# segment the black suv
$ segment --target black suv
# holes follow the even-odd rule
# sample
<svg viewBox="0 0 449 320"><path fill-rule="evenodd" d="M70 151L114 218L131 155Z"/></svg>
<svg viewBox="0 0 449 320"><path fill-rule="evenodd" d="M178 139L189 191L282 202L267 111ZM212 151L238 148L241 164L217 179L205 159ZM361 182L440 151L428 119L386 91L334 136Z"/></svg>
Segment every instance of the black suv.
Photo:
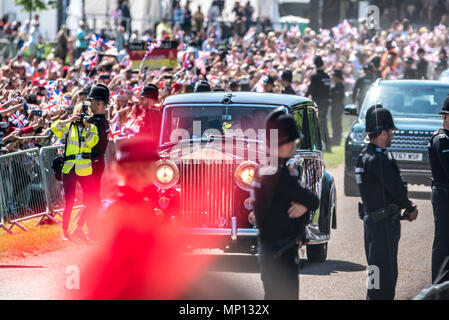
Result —
<svg viewBox="0 0 449 320"><path fill-rule="evenodd" d="M441 109L444 101L449 92L449 83L435 81L415 80L399 80L395 81L383 80L378 80L369 90L361 108L355 105L349 105L345 107L345 114L358 116L346 138L345 153L346 158L345 162L344 191L346 196L359 196L359 191L355 179L354 169L359 155L362 150L369 142L365 129L365 119L366 111L373 105L380 103L392 112L395 124L398 130L394 132L394 136L390 150L398 162L403 178L410 184L416 184L431 185L431 174L428 151L428 145L432 134L442 126L442 119L438 113Z"/></svg>

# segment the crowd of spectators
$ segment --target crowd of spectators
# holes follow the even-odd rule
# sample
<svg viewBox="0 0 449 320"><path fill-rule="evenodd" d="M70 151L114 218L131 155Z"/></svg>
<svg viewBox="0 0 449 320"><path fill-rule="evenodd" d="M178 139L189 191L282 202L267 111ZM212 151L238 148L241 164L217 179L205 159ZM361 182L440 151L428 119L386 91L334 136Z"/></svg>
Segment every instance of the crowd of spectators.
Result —
<svg viewBox="0 0 449 320"><path fill-rule="evenodd" d="M320 30L316 32L309 28L302 29L297 26L275 31L271 23L262 17L254 17L254 11L249 4L241 5L237 0L233 11L235 18L233 27L226 29L217 19L222 11L220 1L216 1L207 14L202 13L201 6L190 12L189 4L182 6L175 2L172 16L165 16L161 23L141 35L134 31L130 35L126 33L126 26L119 24L116 34L112 36L103 30L93 35L85 23L81 23L73 40L64 27L60 30L56 47L50 56L43 57L31 50L26 51L18 49L14 56L7 59L0 67L0 140L1 154L29 148L63 143L51 135L50 127L53 122L70 116L74 105L84 99L93 85L99 82L107 85L111 92L111 100L107 114L110 125L111 139L129 136L138 133L145 113L140 102L140 93L145 84L153 83L158 87L160 103L168 95L193 92L198 81L207 81L213 91L269 91L281 93L289 84L280 77L286 69L292 71L292 91L299 95L306 95L311 76L315 71L314 60L319 54L323 59L325 72L331 74L336 70L341 70L341 78L347 92L351 92L358 77L363 75L364 66L371 63L379 77L390 79L414 78L425 79L437 79L441 72L447 69L447 55L449 30L444 23L433 27L415 27L406 19L394 21L391 27L377 32L367 29L364 23L344 21L330 30ZM173 69L165 68L154 70L133 67L126 49L126 42L139 41L154 43L161 40L178 41L179 66ZM31 44L30 35L39 30L39 16L29 23L15 27L16 40ZM8 29L4 20L0 26L0 33L6 33Z"/></svg>

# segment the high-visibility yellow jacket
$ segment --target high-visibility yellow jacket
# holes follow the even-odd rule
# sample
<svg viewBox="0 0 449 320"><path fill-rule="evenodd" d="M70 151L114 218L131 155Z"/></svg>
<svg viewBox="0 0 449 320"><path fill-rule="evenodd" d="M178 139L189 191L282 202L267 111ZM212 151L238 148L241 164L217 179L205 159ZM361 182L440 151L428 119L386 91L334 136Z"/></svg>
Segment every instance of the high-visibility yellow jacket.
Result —
<svg viewBox="0 0 449 320"><path fill-rule="evenodd" d="M91 124L89 130L82 128L82 132L80 136L79 131L79 127L75 124L72 125L69 134L67 134L70 127L70 123L63 126L60 121L57 121L52 124L51 129L54 134L60 139L63 140L67 135L67 142L66 140L67 147L65 156L73 156L85 154L90 154L92 149L99 141L98 129L95 125ZM65 161L62 172L67 175L75 167L75 173L79 176L88 176L92 174L92 163L91 159L84 159L80 158L80 159L69 160Z"/></svg>

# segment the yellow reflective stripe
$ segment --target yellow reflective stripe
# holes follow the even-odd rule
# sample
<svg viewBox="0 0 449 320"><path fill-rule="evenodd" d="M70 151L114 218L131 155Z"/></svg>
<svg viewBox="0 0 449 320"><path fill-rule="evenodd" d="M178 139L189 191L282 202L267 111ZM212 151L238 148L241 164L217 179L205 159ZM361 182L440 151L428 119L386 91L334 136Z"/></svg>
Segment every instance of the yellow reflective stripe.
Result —
<svg viewBox="0 0 449 320"><path fill-rule="evenodd" d="M64 166L68 166L71 167L75 166L75 163L71 162L72 160L68 161L67 160L64 164Z"/></svg>
<svg viewBox="0 0 449 320"><path fill-rule="evenodd" d="M61 122L58 122L56 126L56 129L64 132L66 128L61 125Z"/></svg>
<svg viewBox="0 0 449 320"><path fill-rule="evenodd" d="M75 141L68 139L67 142L68 145L72 145L77 147L79 146L79 142L77 141Z"/></svg>

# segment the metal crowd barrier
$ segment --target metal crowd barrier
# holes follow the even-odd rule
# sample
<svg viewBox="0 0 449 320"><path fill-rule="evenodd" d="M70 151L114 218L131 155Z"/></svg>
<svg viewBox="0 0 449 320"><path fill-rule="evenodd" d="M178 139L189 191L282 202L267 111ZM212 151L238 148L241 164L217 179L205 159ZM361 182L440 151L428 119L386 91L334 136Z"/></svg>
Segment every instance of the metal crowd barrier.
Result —
<svg viewBox="0 0 449 320"><path fill-rule="evenodd" d="M433 285L421 291L417 296L412 299L415 300L449 300L449 281L439 284Z"/></svg>
<svg viewBox="0 0 449 320"><path fill-rule="evenodd" d="M31 149L0 156L0 228L11 234L14 225L25 231L29 231L20 223L26 220L40 217L37 226L41 223L43 219L47 218L56 223L60 223L54 216L60 215L64 208L65 202L62 182L56 180L52 167L53 160L64 151L64 145ZM111 191L111 164L115 157L115 147L127 138L110 141L105 155L106 167L103 177L102 188L105 194ZM77 185L74 209L82 208L82 188Z"/></svg>
<svg viewBox="0 0 449 320"><path fill-rule="evenodd" d="M52 220L55 220L49 213L47 209L47 201L44 178L40 165L39 150L40 149L36 148L0 156L0 227L7 231L8 233L12 233L11 229L16 226L27 232L25 227L20 224L23 221L39 217L43 218L47 217ZM5 222L9 222L10 226L6 227Z"/></svg>

